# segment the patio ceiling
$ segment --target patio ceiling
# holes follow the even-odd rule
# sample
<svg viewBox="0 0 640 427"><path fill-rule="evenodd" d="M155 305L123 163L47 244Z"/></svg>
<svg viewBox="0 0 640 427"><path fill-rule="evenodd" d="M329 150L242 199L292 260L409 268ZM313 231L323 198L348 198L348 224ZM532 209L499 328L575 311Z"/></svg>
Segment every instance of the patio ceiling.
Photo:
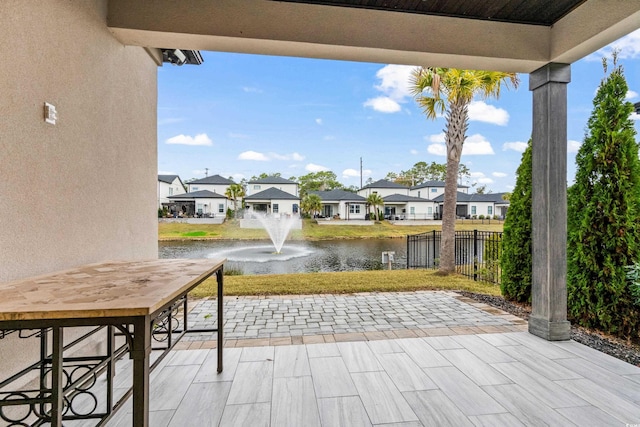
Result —
<svg viewBox="0 0 640 427"><path fill-rule="evenodd" d="M109 0L108 25L113 34L124 44L149 47L238 52L415 65L428 65L524 72L531 72L550 62L571 63L640 27L640 2L620 0L484 0L463 2L448 0L242 0L186 0L179 2L168 0L133 2L126 0Z"/></svg>

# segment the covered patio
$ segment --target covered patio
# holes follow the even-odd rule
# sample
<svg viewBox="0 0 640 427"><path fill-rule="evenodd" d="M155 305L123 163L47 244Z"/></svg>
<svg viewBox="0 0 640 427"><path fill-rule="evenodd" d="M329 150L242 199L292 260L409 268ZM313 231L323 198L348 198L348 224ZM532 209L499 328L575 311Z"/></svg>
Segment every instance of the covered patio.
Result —
<svg viewBox="0 0 640 427"><path fill-rule="evenodd" d="M135 425L259 425L510 425L619 425L640 423L640 371L635 367L568 340L570 328L566 315L566 216L567 86L571 79L570 64L640 27L640 2L620 0L509 0L461 1L242 0L129 1L125 0L23 2L7 0L0 7L0 33L8 60L0 62L3 125L0 129L2 188L1 209L33 214L13 216L11 226L0 229L0 282L8 282L113 259L139 260L157 257L157 67L169 58L166 52L207 50L401 64L528 72L533 106L533 312L525 332L482 333L450 329L455 335L429 336L429 328L414 337L387 337L381 340L330 342L321 334L323 342L280 346L275 343L225 348L227 365L220 375L205 341L171 353L153 376ZM0 375L6 379L39 354L39 342L12 335L0 340ZM109 425L132 425L127 407ZM138 357L148 357L151 347L135 349ZM52 216L41 206L60 206ZM104 206L126 206L126 210L97 209ZM78 206L96 207L89 216Z"/></svg>

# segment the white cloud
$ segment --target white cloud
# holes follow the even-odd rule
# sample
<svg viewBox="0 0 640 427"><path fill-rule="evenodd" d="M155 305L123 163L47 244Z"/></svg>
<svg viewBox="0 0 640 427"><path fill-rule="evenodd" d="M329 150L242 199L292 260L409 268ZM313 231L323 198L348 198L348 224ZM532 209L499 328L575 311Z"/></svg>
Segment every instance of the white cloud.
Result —
<svg viewBox="0 0 640 427"><path fill-rule="evenodd" d="M323 120L320 118L316 118L315 121L318 125L322 125L323 124Z"/></svg>
<svg viewBox="0 0 640 427"><path fill-rule="evenodd" d="M519 152L524 152L526 149L528 145L526 142L517 141L515 142L507 142L503 144L502 149L503 151L510 150L516 151Z"/></svg>
<svg viewBox="0 0 640 427"><path fill-rule="evenodd" d="M485 177L485 174L482 172L470 172L469 176L472 178L480 178Z"/></svg>
<svg viewBox="0 0 640 427"><path fill-rule="evenodd" d="M468 137L465 141L463 147L462 155L493 155L495 153L489 141L483 136L479 134L475 134ZM446 156L446 147L444 143L434 143L427 146L427 151L431 154L442 156Z"/></svg>
<svg viewBox="0 0 640 427"><path fill-rule="evenodd" d="M370 107L376 111L384 113L393 113L401 111L401 107L399 103L390 98L386 96L379 96L381 97L372 98L365 101L363 105L366 107Z"/></svg>
<svg viewBox="0 0 640 427"><path fill-rule="evenodd" d="M372 108L376 111L387 113L393 113L401 111L401 103L407 102L407 98L411 98L410 77L412 70L416 67L401 65L389 64L377 71L376 76L380 81L374 87L384 95L367 100L363 106Z"/></svg>
<svg viewBox="0 0 640 427"><path fill-rule="evenodd" d="M415 149L411 149L410 152L413 155L418 155L419 153L419 151Z"/></svg>
<svg viewBox="0 0 640 427"><path fill-rule="evenodd" d="M329 169L327 167L311 163L310 163L305 166L305 170L306 170L309 172L315 172L328 171Z"/></svg>
<svg viewBox="0 0 640 427"><path fill-rule="evenodd" d="M626 93L625 100L631 100L638 97L638 93L632 90L630 90Z"/></svg>
<svg viewBox="0 0 640 427"><path fill-rule="evenodd" d="M509 176L505 173L501 172L493 172L492 175L493 176L497 178L503 178Z"/></svg>
<svg viewBox="0 0 640 427"><path fill-rule="evenodd" d="M486 177L482 178L479 178L477 181L477 183L482 184L490 184L494 183L494 180L490 178Z"/></svg>
<svg viewBox="0 0 640 427"><path fill-rule="evenodd" d="M412 71L417 67L410 66L389 64L376 72L376 77L380 80L380 84L374 86L376 89L382 92L391 98L398 101L402 101L406 98L411 97L410 78Z"/></svg>
<svg viewBox="0 0 640 427"><path fill-rule="evenodd" d="M327 141L331 141L336 139L335 136L331 135L327 135L323 137L323 140Z"/></svg>
<svg viewBox="0 0 640 427"><path fill-rule="evenodd" d="M158 173L158 175L178 175L175 172L171 171L167 171L159 170Z"/></svg>
<svg viewBox="0 0 640 427"><path fill-rule="evenodd" d="M260 88L250 87L246 87L246 86L242 88L244 92L249 93L263 93L263 90L259 89Z"/></svg>
<svg viewBox="0 0 640 427"><path fill-rule="evenodd" d="M425 138L428 142L437 143L445 143L445 134L446 133L442 132L440 133L427 136Z"/></svg>
<svg viewBox="0 0 640 427"><path fill-rule="evenodd" d="M495 154L495 153L489 141L483 136L479 134L475 134L468 137L465 142L463 146L463 155L491 155Z"/></svg>
<svg viewBox="0 0 640 427"><path fill-rule="evenodd" d="M181 134L170 138L166 140L166 144L175 144L195 146L211 146L213 143L211 139L204 133L198 134L194 137L187 135Z"/></svg>
<svg viewBox="0 0 640 427"><path fill-rule="evenodd" d="M513 185L507 185L505 186L507 190L511 191L515 189L515 186Z"/></svg>
<svg viewBox="0 0 640 427"><path fill-rule="evenodd" d="M585 59L592 61L601 61L603 57L611 57L613 50L618 50L618 59L634 59L640 57L640 30L637 30L618 40L590 55Z"/></svg>
<svg viewBox="0 0 640 427"><path fill-rule="evenodd" d="M477 121L494 124L502 126L506 126L509 120L509 115L506 110L487 104L482 101L473 101L468 105L469 121Z"/></svg>
<svg viewBox="0 0 640 427"><path fill-rule="evenodd" d="M568 140L568 142L567 149L568 153L577 153L582 144L580 141L572 140Z"/></svg>
<svg viewBox="0 0 640 427"><path fill-rule="evenodd" d="M269 161L273 160L288 161L303 161L306 157L296 152L288 154L281 154L272 152L268 153L262 153L254 151L246 151L241 153L238 157L239 160Z"/></svg>
<svg viewBox="0 0 640 427"><path fill-rule="evenodd" d="M234 173L236 174L232 174L231 176L236 183L240 182L243 179L247 177L244 174L240 173Z"/></svg>
<svg viewBox="0 0 640 427"><path fill-rule="evenodd" d="M640 120L640 114L633 112L629 117L630 119L635 121Z"/></svg>
<svg viewBox="0 0 640 427"><path fill-rule="evenodd" d="M342 177L345 178L349 178L360 177L360 172L357 170L350 168L349 169L345 169L342 173ZM363 169L362 173L363 177L370 176L373 172L369 169Z"/></svg>
<svg viewBox="0 0 640 427"><path fill-rule="evenodd" d="M263 153L261 153L254 151L246 151L241 153L240 153L238 157L238 160L244 160L263 161L267 161L271 160Z"/></svg>

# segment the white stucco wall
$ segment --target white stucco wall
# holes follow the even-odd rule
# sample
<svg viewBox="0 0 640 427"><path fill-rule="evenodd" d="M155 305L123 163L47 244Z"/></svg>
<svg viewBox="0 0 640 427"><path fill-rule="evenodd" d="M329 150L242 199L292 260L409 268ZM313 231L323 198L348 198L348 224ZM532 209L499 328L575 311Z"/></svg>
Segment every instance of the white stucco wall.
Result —
<svg viewBox="0 0 640 427"><path fill-rule="evenodd" d="M186 193L185 189L180 183L179 179L177 178L170 184L162 181L158 181L158 207L162 207L162 203L167 203L171 201L167 198L172 195L177 195Z"/></svg>
<svg viewBox="0 0 640 427"><path fill-rule="evenodd" d="M468 214L472 216L474 215L478 216L483 215L486 217L488 215L497 215L493 202L468 202ZM488 213L489 207L493 208L491 214ZM477 212L473 213L473 209L474 205L476 207L476 211Z"/></svg>
<svg viewBox="0 0 640 427"><path fill-rule="evenodd" d="M74 266L113 259L157 258L157 146L156 127L157 105L157 65L143 48L125 46L114 38L106 25L107 0L60 0L38 1L4 0L0 3L0 34L2 57L0 64L0 203L0 283L64 269ZM16 339L13 335L0 342L0 379L26 365L38 350L38 339ZM43 118L44 101L55 105L58 113L57 125L46 124Z"/></svg>

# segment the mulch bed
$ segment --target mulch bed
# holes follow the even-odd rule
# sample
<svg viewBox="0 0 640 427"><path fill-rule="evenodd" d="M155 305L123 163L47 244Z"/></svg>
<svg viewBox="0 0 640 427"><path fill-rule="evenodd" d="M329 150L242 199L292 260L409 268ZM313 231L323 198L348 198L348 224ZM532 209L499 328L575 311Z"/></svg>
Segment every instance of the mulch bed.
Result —
<svg viewBox="0 0 640 427"><path fill-rule="evenodd" d="M633 365L640 366L640 345L628 342L618 338L593 330L589 330L579 326L571 325L571 338L575 341L617 358ZM521 318L527 321L532 309L529 305L507 301L502 297L479 294L465 291L458 291L458 293L474 300L488 304Z"/></svg>

